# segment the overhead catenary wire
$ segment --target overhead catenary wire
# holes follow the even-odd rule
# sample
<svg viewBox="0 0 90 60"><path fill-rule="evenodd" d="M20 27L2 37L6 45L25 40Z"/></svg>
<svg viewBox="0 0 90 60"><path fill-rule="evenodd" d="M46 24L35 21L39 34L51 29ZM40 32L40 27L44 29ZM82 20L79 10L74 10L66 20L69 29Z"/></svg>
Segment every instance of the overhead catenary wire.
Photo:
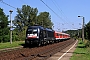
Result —
<svg viewBox="0 0 90 60"><path fill-rule="evenodd" d="M61 18L63 17L61 17L52 9L42 0L40 0L43 4L47 6L54 14L62 20L65 21Z"/></svg>
<svg viewBox="0 0 90 60"><path fill-rule="evenodd" d="M42 0L40 0L43 4L47 6L56 16L57 14L57 18L58 17L69 25L73 27L71 28L75 28L73 26L67 23L68 22L63 19L61 18L63 17L61 17L52 9ZM58 7L58 9L59 9L59 8Z"/></svg>
<svg viewBox="0 0 90 60"><path fill-rule="evenodd" d="M45 4L53 13L63 21L67 23L68 24L64 19L60 16L51 8L42 0L39 0L44 3L42 4ZM11 5L7 3L2 0L0 0L0 2L4 4L17 10L17 8L12 6L13 5ZM63 11L59 9L59 6L56 2L59 12L60 10L63 15L64 15ZM20 0L22 3L26 4L24 1ZM70 25L70 24L69 23L69 25Z"/></svg>
<svg viewBox="0 0 90 60"><path fill-rule="evenodd" d="M67 24L73 28L75 28L75 26L72 26L71 24L68 24L68 22L70 23L69 19L67 17L62 10L58 4L55 0L51 0L57 9L58 9L58 10L64 16L66 24ZM68 19L68 20L67 19ZM67 20L67 21L66 20ZM68 21L68 22L67 21Z"/></svg>
<svg viewBox="0 0 90 60"><path fill-rule="evenodd" d="M73 26L70 24L68 24L69 21L69 23L71 22L69 20L62 10L58 4L55 0L51 0L55 6L59 11L65 18L66 24L67 24L73 28L76 26ZM68 22L66 20L68 19Z"/></svg>
<svg viewBox="0 0 90 60"><path fill-rule="evenodd" d="M67 18L60 7L59 7L58 3L54 0L55 1L51 0L55 6L59 11L65 18L67 21Z"/></svg>
<svg viewBox="0 0 90 60"><path fill-rule="evenodd" d="M62 15L63 15L62 11L58 5L57 3L56 3L52 0L51 0L52 2Z"/></svg>
<svg viewBox="0 0 90 60"><path fill-rule="evenodd" d="M11 5L7 3L2 0L0 0L0 2L4 4L17 10L17 8L12 6Z"/></svg>

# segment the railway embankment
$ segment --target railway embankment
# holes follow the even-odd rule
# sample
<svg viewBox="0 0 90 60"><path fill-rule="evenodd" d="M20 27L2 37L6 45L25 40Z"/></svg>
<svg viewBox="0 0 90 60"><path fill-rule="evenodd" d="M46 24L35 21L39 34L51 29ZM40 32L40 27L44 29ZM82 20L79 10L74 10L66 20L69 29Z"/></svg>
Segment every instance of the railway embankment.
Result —
<svg viewBox="0 0 90 60"><path fill-rule="evenodd" d="M69 59L72 60L90 60L90 47L86 47L85 45L86 44L81 41L79 41L77 46L74 52L73 51L73 56Z"/></svg>
<svg viewBox="0 0 90 60"><path fill-rule="evenodd" d="M53 54L57 53L58 52L67 47L75 42L75 40L69 39L71 40L67 40L62 42L46 45L47 46L35 47L26 48L18 49L11 50L4 52L0 52L0 60L8 60L6 59L11 60L23 60L21 59L26 60L24 59L29 60L36 60L40 59L43 60L44 59L45 60L50 57L54 55Z"/></svg>
<svg viewBox="0 0 90 60"><path fill-rule="evenodd" d="M23 47L24 43L25 45L24 41L15 41L14 43L13 41L11 45L10 42L2 43L0 43L0 51L5 50L18 48Z"/></svg>

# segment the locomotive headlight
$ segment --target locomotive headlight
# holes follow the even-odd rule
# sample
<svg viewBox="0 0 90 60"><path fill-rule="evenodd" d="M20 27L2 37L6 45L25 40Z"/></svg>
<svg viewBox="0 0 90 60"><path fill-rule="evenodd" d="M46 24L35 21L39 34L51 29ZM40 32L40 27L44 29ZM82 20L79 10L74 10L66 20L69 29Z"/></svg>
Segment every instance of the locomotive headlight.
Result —
<svg viewBox="0 0 90 60"><path fill-rule="evenodd" d="M39 38L38 35L37 38Z"/></svg>
<svg viewBox="0 0 90 60"><path fill-rule="evenodd" d="M26 34L29 36L31 34Z"/></svg>
<svg viewBox="0 0 90 60"><path fill-rule="evenodd" d="M38 33L40 31L39 27L38 29Z"/></svg>

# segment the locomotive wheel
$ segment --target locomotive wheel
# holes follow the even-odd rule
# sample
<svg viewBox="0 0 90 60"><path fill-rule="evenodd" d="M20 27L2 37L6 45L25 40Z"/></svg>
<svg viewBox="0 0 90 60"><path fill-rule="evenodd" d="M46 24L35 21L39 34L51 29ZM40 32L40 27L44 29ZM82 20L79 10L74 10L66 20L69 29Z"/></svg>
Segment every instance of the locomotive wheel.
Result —
<svg viewBox="0 0 90 60"><path fill-rule="evenodd" d="M25 40L25 45L28 45L29 43L29 41Z"/></svg>
<svg viewBox="0 0 90 60"><path fill-rule="evenodd" d="M31 43L30 41L26 40L25 41L25 46L23 47L29 47Z"/></svg>
<svg viewBox="0 0 90 60"><path fill-rule="evenodd" d="M43 39L42 41L42 45L46 45L47 43L47 41Z"/></svg>
<svg viewBox="0 0 90 60"><path fill-rule="evenodd" d="M51 42L48 40L47 43L48 44Z"/></svg>
<svg viewBox="0 0 90 60"><path fill-rule="evenodd" d="M54 43L54 40L51 42Z"/></svg>
<svg viewBox="0 0 90 60"><path fill-rule="evenodd" d="M38 46L41 46L41 42L42 41L38 42Z"/></svg>
<svg viewBox="0 0 90 60"><path fill-rule="evenodd" d="M41 46L41 43L38 43L38 46Z"/></svg>

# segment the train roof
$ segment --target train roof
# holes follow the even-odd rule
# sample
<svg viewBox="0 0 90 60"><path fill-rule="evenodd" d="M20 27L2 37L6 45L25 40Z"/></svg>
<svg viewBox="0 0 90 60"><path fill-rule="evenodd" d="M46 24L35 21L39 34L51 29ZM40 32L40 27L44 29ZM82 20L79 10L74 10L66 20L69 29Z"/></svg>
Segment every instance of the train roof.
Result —
<svg viewBox="0 0 90 60"><path fill-rule="evenodd" d="M39 26L38 24L38 26L36 25L34 26L28 26L28 28L39 28L44 29L44 27L43 26Z"/></svg>
<svg viewBox="0 0 90 60"><path fill-rule="evenodd" d="M55 33L63 33L61 32L55 31Z"/></svg>
<svg viewBox="0 0 90 60"><path fill-rule="evenodd" d="M36 25L32 26L28 26L28 30L30 28L38 28L49 31L55 31L53 30L48 28L44 28L44 27L39 25Z"/></svg>
<svg viewBox="0 0 90 60"><path fill-rule="evenodd" d="M69 34L61 32L59 32L55 31L55 33L67 35L69 35Z"/></svg>
<svg viewBox="0 0 90 60"><path fill-rule="evenodd" d="M45 30L50 31L54 31L54 30L47 28L45 28Z"/></svg>

